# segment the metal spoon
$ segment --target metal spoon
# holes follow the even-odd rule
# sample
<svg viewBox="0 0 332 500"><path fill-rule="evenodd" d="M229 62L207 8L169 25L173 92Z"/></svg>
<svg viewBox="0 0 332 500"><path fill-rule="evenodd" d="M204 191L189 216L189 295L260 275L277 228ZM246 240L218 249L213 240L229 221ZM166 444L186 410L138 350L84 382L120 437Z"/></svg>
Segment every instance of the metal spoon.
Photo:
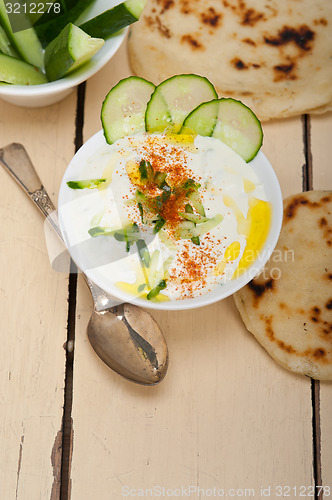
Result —
<svg viewBox="0 0 332 500"><path fill-rule="evenodd" d="M161 381L165 376L168 365L168 348L164 337L159 327L149 313L142 309L129 303L119 304L82 273L91 292L94 302L94 310L91 316L87 329L88 338L93 348L100 358L113 370L129 380L146 385L153 385ZM0 163L7 170L49 221L63 242L55 208L39 178L24 147L20 144L12 143L0 150Z"/></svg>

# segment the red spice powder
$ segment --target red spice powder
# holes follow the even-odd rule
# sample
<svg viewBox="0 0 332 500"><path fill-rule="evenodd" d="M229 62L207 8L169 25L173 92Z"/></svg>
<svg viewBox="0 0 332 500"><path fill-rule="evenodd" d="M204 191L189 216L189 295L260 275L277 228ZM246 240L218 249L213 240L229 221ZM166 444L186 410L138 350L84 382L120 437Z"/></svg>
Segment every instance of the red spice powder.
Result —
<svg viewBox="0 0 332 500"><path fill-rule="evenodd" d="M182 299L197 296L200 292L205 294L208 283L208 275L212 273L220 257L215 252L215 241L207 232L201 239L201 245L196 245L190 240L181 240L182 251L178 251L174 264L170 273L169 279ZM145 143L135 143L130 140L136 149L139 158L149 162L155 172L167 173L167 184L173 189L189 179L199 182L201 181L188 165L186 149L181 144L173 145L161 140L160 136L147 135ZM185 212L185 205L188 201L184 191L179 190L166 198L160 209L159 213L167 222L170 236L180 220L179 212ZM161 195L163 191L157 188L154 183L149 183L139 188L150 198Z"/></svg>

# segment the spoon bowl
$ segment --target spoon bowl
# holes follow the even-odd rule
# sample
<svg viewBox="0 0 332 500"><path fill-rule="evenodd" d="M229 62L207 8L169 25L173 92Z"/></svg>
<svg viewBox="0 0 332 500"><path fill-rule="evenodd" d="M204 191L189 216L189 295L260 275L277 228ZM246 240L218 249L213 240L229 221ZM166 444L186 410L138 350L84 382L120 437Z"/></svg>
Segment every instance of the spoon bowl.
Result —
<svg viewBox="0 0 332 500"><path fill-rule="evenodd" d="M166 374L168 365L168 355L166 343L159 327L149 313L134 305L126 303L102 312L94 312L91 317L87 329L88 338L93 348L104 363L127 379L146 385L154 385L161 381Z"/></svg>

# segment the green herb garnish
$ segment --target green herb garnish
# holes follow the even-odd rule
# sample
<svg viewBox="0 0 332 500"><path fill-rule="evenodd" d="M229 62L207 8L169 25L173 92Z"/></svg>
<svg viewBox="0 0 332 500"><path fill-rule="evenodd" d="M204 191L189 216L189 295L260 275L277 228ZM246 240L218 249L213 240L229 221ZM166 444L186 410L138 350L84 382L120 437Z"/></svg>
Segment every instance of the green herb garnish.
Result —
<svg viewBox="0 0 332 500"><path fill-rule="evenodd" d="M114 230L112 230L109 228L102 227L98 226L96 226L94 227L89 229L88 232L89 233L91 237L104 236L114 235Z"/></svg>
<svg viewBox="0 0 332 500"><path fill-rule="evenodd" d="M157 220L155 221L155 225L153 231L154 234L157 234L165 224L166 222L163 218L159 216Z"/></svg>
<svg viewBox="0 0 332 500"><path fill-rule="evenodd" d="M125 227L121 229L116 230L114 233L114 238L118 241L127 243L126 244L126 251L129 252L130 250L131 245L132 245L137 242L140 237L140 234L138 226L136 223L133 224Z"/></svg>
<svg viewBox="0 0 332 500"><path fill-rule="evenodd" d="M200 245L200 240L199 236L195 236L191 238L191 240L194 244L199 245Z"/></svg>
<svg viewBox="0 0 332 500"><path fill-rule="evenodd" d="M144 240L143 239L139 239L136 243L138 251L139 256L141 261L144 266L148 268L150 264L151 258L148 248Z"/></svg>
<svg viewBox="0 0 332 500"><path fill-rule="evenodd" d="M68 181L67 184L69 188L74 189L84 189L86 188L91 189L96 187L107 180L104 177L103 179L91 179L75 181Z"/></svg>
<svg viewBox="0 0 332 500"><path fill-rule="evenodd" d="M142 223L144 224L144 214L143 207L141 202L137 202L139 203L137 204L139 209L140 214Z"/></svg>
<svg viewBox="0 0 332 500"><path fill-rule="evenodd" d="M161 290L165 289L167 286L167 284L165 280L161 280L158 285L151 290L147 295L147 299L150 300L154 298L159 294Z"/></svg>

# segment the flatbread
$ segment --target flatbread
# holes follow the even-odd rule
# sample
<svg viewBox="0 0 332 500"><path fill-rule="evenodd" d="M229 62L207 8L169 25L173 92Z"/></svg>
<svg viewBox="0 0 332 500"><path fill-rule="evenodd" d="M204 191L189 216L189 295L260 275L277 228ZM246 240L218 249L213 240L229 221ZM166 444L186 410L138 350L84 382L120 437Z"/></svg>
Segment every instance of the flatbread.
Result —
<svg viewBox="0 0 332 500"><path fill-rule="evenodd" d="M262 273L234 295L236 305L247 328L274 359L283 366L291 371L321 380L332 380L332 191L309 191L291 196L284 200L284 213L283 224L279 240L275 250Z"/></svg>
<svg viewBox="0 0 332 500"><path fill-rule="evenodd" d="M332 108L332 0L270 0L266 2L258 0L149 0L140 19L132 26L129 41L129 56L132 69L137 75L145 78L156 84L171 76L181 73L196 73L207 77L214 85L220 97L231 97L239 99L252 108L261 120L266 120L312 112L321 113Z"/></svg>

